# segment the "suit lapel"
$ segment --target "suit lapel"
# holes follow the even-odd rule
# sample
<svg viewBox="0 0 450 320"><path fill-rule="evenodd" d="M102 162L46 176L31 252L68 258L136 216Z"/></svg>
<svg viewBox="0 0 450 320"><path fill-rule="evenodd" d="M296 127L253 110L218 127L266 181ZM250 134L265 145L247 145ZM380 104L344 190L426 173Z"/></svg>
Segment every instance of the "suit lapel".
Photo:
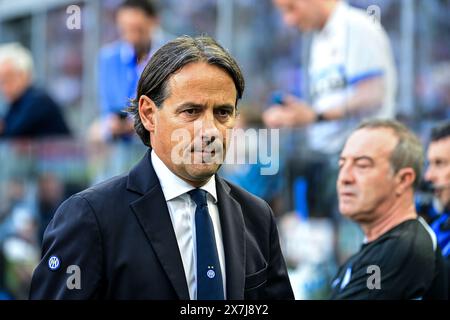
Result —
<svg viewBox="0 0 450 320"><path fill-rule="evenodd" d="M227 300L240 300L244 299L245 276L245 244L244 221L241 206L230 194L230 187L220 178L216 176L216 184L218 200L218 205L220 217L224 247L226 268L227 296Z"/></svg>
<svg viewBox="0 0 450 320"><path fill-rule="evenodd" d="M131 203L131 207L151 244L161 264L176 292L179 299L186 300L190 299L182 261L173 227L167 206L159 181L151 164L150 151L148 151L146 155L137 166L132 169L129 175L127 189L143 194L141 198Z"/></svg>

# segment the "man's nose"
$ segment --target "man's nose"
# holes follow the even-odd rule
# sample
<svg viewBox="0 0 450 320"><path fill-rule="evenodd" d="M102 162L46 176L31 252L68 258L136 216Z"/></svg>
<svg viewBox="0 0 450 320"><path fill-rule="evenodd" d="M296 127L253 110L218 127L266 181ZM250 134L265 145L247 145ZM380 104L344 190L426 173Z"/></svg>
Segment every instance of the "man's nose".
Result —
<svg viewBox="0 0 450 320"><path fill-rule="evenodd" d="M205 115L205 116L202 121L201 130L202 141L208 145L209 144L215 141L215 139L219 138L220 134L220 132L217 127L217 125L215 119L213 115Z"/></svg>
<svg viewBox="0 0 450 320"><path fill-rule="evenodd" d="M354 181L354 177L350 165L344 165L340 168L337 181L339 186L339 184L342 184L343 185L351 183Z"/></svg>
<svg viewBox="0 0 450 320"><path fill-rule="evenodd" d="M435 179L435 176L434 171L430 165L426 170L424 177L425 180L429 182L432 182L433 183Z"/></svg>

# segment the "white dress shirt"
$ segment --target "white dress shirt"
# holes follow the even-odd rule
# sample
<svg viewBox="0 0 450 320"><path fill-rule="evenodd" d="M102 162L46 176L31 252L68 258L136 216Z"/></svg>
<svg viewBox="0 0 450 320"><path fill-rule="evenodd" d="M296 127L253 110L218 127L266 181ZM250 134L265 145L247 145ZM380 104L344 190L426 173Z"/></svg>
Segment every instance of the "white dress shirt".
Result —
<svg viewBox="0 0 450 320"><path fill-rule="evenodd" d="M196 239L195 224L195 213L196 205L187 192L196 188L180 178L172 172L152 150L151 155L152 164L160 183L167 205L172 223L175 233L182 260L190 296L193 300L197 299ZM217 203L217 197L215 179L214 175L210 179L201 189L207 191L207 198L208 210L213 224L216 244L221 270L224 293L224 297L226 297L226 276L224 252L221 227Z"/></svg>

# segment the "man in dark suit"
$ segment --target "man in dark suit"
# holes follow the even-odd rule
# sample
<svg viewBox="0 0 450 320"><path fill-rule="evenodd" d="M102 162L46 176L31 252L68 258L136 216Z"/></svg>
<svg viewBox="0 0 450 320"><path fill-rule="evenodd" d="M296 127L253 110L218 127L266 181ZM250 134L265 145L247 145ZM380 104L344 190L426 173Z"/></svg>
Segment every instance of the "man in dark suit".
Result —
<svg viewBox="0 0 450 320"><path fill-rule="evenodd" d="M236 120L237 104L244 90L244 80L238 65L230 55L212 39L207 37L181 37L170 42L157 51L146 67L140 79L135 102L130 108L135 120L135 130L149 150L141 161L126 175L117 177L75 195L61 205L44 234L42 260L34 272L30 294L31 299L211 299L294 299L280 247L276 224L271 210L267 203L217 176L216 173L224 159L228 143L228 135Z"/></svg>
<svg viewBox="0 0 450 320"><path fill-rule="evenodd" d="M0 93L9 105L6 115L0 121L0 138L39 138L53 136L66 136L70 134L59 105L42 89L32 85L32 74L33 64L31 53L25 48L18 43L0 45Z"/></svg>

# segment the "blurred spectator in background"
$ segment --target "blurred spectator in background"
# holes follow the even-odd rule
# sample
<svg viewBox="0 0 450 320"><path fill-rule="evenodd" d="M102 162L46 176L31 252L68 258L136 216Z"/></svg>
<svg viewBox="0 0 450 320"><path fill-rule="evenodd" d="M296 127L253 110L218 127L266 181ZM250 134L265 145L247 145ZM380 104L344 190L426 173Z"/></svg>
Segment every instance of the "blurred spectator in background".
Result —
<svg viewBox="0 0 450 320"><path fill-rule="evenodd" d="M38 238L39 244L41 244L43 236L45 229L52 218L58 207L64 199L64 186L62 182L53 174L48 173L40 176L38 180L38 207L39 223Z"/></svg>
<svg viewBox="0 0 450 320"><path fill-rule="evenodd" d="M335 202L334 178L337 168L330 168L330 164L326 160L331 155L337 156L347 136L363 117L375 117L390 118L394 117L394 106L396 94L396 75L393 57L388 37L380 22L368 16L364 11L351 7L343 1L335 0L273 0L275 4L281 12L285 23L304 32L313 32L308 64L308 89L304 101L291 95L283 95L277 103L263 113L263 119L268 127L278 127L308 126L307 152L301 156L303 164L299 166L300 176L304 172L310 185L315 190L321 190L320 202L328 204ZM332 163L337 163L333 158Z"/></svg>
<svg viewBox="0 0 450 320"><path fill-rule="evenodd" d="M26 299L28 294L29 287L33 270L39 260L39 245L37 241L37 221L33 206L27 198L27 191L25 182L20 179L14 179L8 182L8 193L6 199L6 205L0 214L0 264L3 264L0 268L0 298L3 290L3 298Z"/></svg>
<svg viewBox="0 0 450 320"><path fill-rule="evenodd" d="M438 200L441 207L438 211L441 213L431 224L432 228L435 232L437 236L437 240L444 256L448 259L450 258L450 122L448 121L443 124L434 128L431 135L431 140L427 154L427 159L429 163L428 168L425 174L425 179L431 183L433 187L435 195Z"/></svg>
<svg viewBox="0 0 450 320"><path fill-rule="evenodd" d="M223 178L238 185L253 194L265 200L271 207L276 217L280 216L285 211L282 202L283 187L284 182L283 175L284 166L278 156L274 157L277 148L278 139L272 139L270 131L266 136L261 132L262 125L260 116L254 113L255 109L249 106L241 106L233 133L234 135L231 140L229 149L233 151L228 153L229 157L232 153L234 159L230 159L229 163L225 162L219 172ZM267 148L265 156L272 155L269 162L260 155L263 149L262 144L267 144ZM267 168L269 165L279 170L265 174L263 168Z"/></svg>
<svg viewBox="0 0 450 320"><path fill-rule="evenodd" d="M117 10L116 22L121 39L108 45L101 50L99 58L99 96L101 108L101 120L93 125L91 129L91 137L94 141L113 140L120 138L130 138L134 132L133 122L124 110L129 104L130 99L134 98L139 77L153 53L164 44L165 36L160 28L156 5L151 0L125 0Z"/></svg>
<svg viewBox="0 0 450 320"><path fill-rule="evenodd" d="M2 204L2 208L0 211L0 243L6 238L14 233L14 229L12 221L12 217L17 211L21 211L27 207L25 201L25 182L18 178L14 178L7 182L7 189L6 196Z"/></svg>
<svg viewBox="0 0 450 320"><path fill-rule="evenodd" d="M404 126L398 122L390 120L371 120L360 125L348 139L340 156L339 165L340 169L337 184L339 200L339 209L343 215L359 224L366 237L360 251L350 258L340 269L332 284L333 290L332 299L447 299L446 273L441 252L436 243L436 237L423 219L417 216L414 204L414 191L418 186L423 164L423 148L417 137Z"/></svg>
<svg viewBox="0 0 450 320"><path fill-rule="evenodd" d="M388 37L378 20L370 18L364 11L354 8L339 0L273 0L281 11L286 24L296 27L305 32L314 31L310 52L309 73L310 92L312 105L287 94L282 101L282 106L277 105L265 112L264 118L268 126L290 126L314 124L311 128L310 142L312 149L336 152L340 149L352 126L356 125L363 116L371 115L385 118L394 116L394 110L396 87L396 76L394 62Z"/></svg>
<svg viewBox="0 0 450 320"><path fill-rule="evenodd" d="M8 290L5 284L6 277L5 266L5 260L2 249L1 251L0 249L0 300L9 300L13 298L8 291Z"/></svg>
<svg viewBox="0 0 450 320"><path fill-rule="evenodd" d="M25 48L17 43L0 45L0 92L4 97L9 106L7 113L0 121L0 137L17 138L37 138L46 136L65 135L69 135L69 130L64 119L59 106L56 103L44 90L36 87L32 84L33 78L33 63L31 53Z"/></svg>
<svg viewBox="0 0 450 320"><path fill-rule="evenodd" d="M14 213L13 218L14 234L4 240L2 249L5 257L6 265L5 271L6 275L6 283L9 290L15 299L27 299L33 271L39 261L40 255L40 248L37 239L37 223L36 218L31 211L22 210Z"/></svg>

